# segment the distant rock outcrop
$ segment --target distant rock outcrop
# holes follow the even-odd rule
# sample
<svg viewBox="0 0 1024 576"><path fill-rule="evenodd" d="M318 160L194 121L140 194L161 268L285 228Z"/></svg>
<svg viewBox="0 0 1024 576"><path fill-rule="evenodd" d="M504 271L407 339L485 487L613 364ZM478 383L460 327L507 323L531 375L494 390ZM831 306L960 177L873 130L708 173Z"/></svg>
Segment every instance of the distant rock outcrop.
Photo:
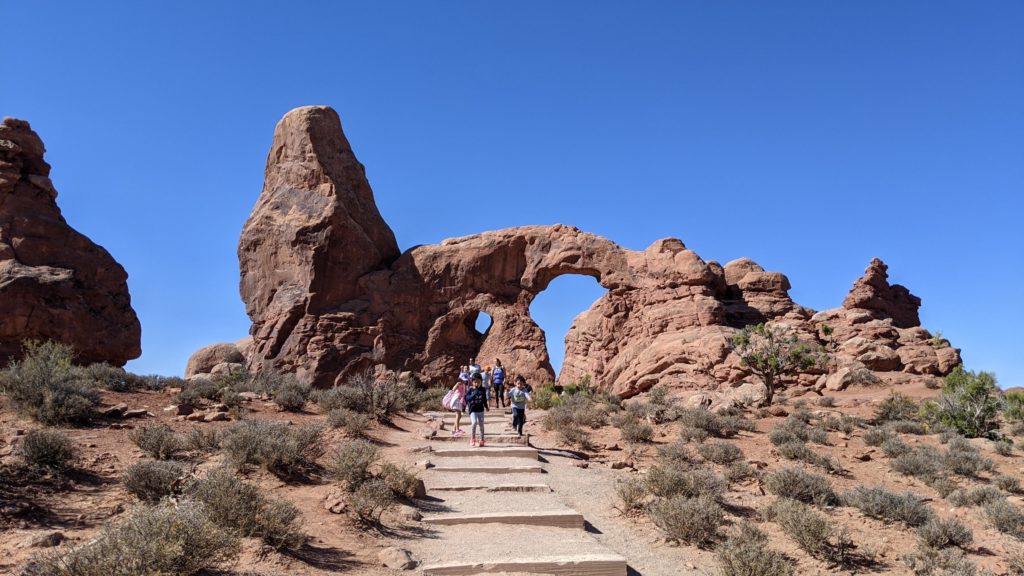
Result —
<svg viewBox="0 0 1024 576"><path fill-rule="evenodd" d="M0 319L0 364L21 357L23 341L31 339L60 341L74 348L76 362L84 364L103 361L119 366L141 354L141 328L130 301L125 270L102 248L69 226L56 203L57 193L49 176L51 167L44 160L44 144L26 121L4 117L0 129Z"/></svg>
<svg viewBox="0 0 1024 576"><path fill-rule="evenodd" d="M554 379L543 332L529 316L530 302L560 274L590 275L608 292L576 319L566 338L566 357L560 377L565 383L589 376L596 386L628 398L657 384L702 393L701 402L749 402L759 389L731 349L730 338L739 327L760 322L780 323L834 351L835 366L795 378L793 382L822 389L870 380L875 372L936 375L948 372L959 359L958 351L934 340L918 323L918 299L901 287L888 285L883 263L874 261L841 308L818 313L792 302L788 278L744 258L725 264L704 261L677 239L661 239L643 251L632 251L568 225L529 226L482 233L398 252L393 235L377 210L361 166L354 157L335 113L326 107L292 110L278 125L267 164L265 188L244 229L239 247L242 278L241 293L253 322L249 364L257 371L271 366L293 372L317 386L331 386L355 372L375 368L415 372L424 382L449 383L459 367L474 356L487 364L500 357L506 366L537 384ZM483 335L475 329L476 318L484 311L492 318L492 326ZM829 379L829 373L845 369L842 377Z"/></svg>

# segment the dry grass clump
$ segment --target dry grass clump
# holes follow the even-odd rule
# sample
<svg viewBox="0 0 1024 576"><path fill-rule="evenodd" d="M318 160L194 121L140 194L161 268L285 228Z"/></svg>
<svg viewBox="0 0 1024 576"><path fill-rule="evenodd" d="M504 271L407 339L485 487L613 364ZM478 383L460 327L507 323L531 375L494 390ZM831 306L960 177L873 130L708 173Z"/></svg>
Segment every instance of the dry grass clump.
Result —
<svg viewBox="0 0 1024 576"><path fill-rule="evenodd" d="M123 480L126 490L141 500L151 502L155 502L165 497L179 492L183 481L188 475L185 467L181 463L170 461L147 461L131 465L125 471Z"/></svg>
<svg viewBox="0 0 1024 576"><path fill-rule="evenodd" d="M928 485L937 491L940 497L944 499L948 498L952 493L959 489L958 483L946 477L939 477L929 481Z"/></svg>
<svg viewBox="0 0 1024 576"><path fill-rule="evenodd" d="M934 517L918 527L917 533L920 540L924 545L937 549L952 547L965 548L973 542L973 534L970 528L953 518L945 519Z"/></svg>
<svg viewBox="0 0 1024 576"><path fill-rule="evenodd" d="M832 487L831 483L826 477L808 472L798 468L788 467L777 470L766 475L763 483L766 490L774 495L807 503L822 505L834 505L839 503L839 499Z"/></svg>
<svg viewBox="0 0 1024 576"><path fill-rule="evenodd" d="M938 450L930 446L921 446L900 454L892 459L889 463L892 470L903 475L917 477L926 481L938 477L942 474L942 457Z"/></svg>
<svg viewBox="0 0 1024 576"><path fill-rule="evenodd" d="M842 500L844 504L858 509L867 516L890 522L897 521L902 522L909 526L920 526L932 518L932 510L916 495L910 492L896 493L879 486L873 487L857 487L842 496Z"/></svg>
<svg viewBox="0 0 1024 576"><path fill-rule="evenodd" d="M982 456L977 448L964 438L959 436L949 441L946 452L941 457L942 468L950 473L970 478L976 478L980 472L990 471L994 469L994 465L991 460Z"/></svg>
<svg viewBox="0 0 1024 576"><path fill-rule="evenodd" d="M372 419L367 415L345 408L337 408L328 412L327 417L328 424L333 428L341 428L349 438L360 438L365 437L367 431L372 424Z"/></svg>
<svg viewBox="0 0 1024 576"><path fill-rule="evenodd" d="M202 453L213 453L219 450L221 446L222 436L221 432L217 429L194 426L190 429L183 442L185 449L190 451Z"/></svg>
<svg viewBox="0 0 1024 576"><path fill-rule="evenodd" d="M896 458L907 453L912 451L912 447L907 444L897 437L895 436L891 436L881 441L880 448L885 456L891 458Z"/></svg>
<svg viewBox="0 0 1024 576"><path fill-rule="evenodd" d="M339 408L346 408L366 415L373 420L382 423L389 422L394 415L416 403L423 395L417 394L414 388L400 381L394 373L388 373L378 378L371 370L350 377L345 383L327 390L317 390L311 397L318 405L321 411L326 412ZM427 397L435 397L437 392L427 393Z"/></svg>
<svg viewBox="0 0 1024 576"><path fill-rule="evenodd" d="M675 496L696 497L702 495L707 495L717 499L725 493L728 487L725 480L710 470L703 468L686 469L676 466L661 464L651 467L645 478L645 482L649 492L656 497L667 498Z"/></svg>
<svg viewBox="0 0 1024 576"><path fill-rule="evenodd" d="M388 462L381 465L379 473L377 475L388 487L395 495L407 498L415 498L420 489L421 481L415 474L409 470Z"/></svg>
<svg viewBox="0 0 1024 576"><path fill-rule="evenodd" d="M71 467L76 457L76 448L70 438L64 433L58 430L48 429L31 429L24 437L18 447L18 454L31 466L57 471L64 471Z"/></svg>
<svg viewBox="0 0 1024 576"><path fill-rule="evenodd" d="M394 493L385 481L379 478L371 478L358 486L349 496L349 507L356 520L366 524L379 525L383 514L396 505Z"/></svg>
<svg viewBox="0 0 1024 576"><path fill-rule="evenodd" d="M1019 540L1024 540L1024 511L1004 499L990 500L983 505L984 515L992 526L998 531L1011 536Z"/></svg>
<svg viewBox="0 0 1024 576"><path fill-rule="evenodd" d="M128 435L130 440L151 457L161 460L172 459L184 446L184 440L179 436L166 424L159 423L146 425L130 430Z"/></svg>
<svg viewBox="0 0 1024 576"><path fill-rule="evenodd" d="M311 424L295 427L286 424L260 420L244 420L228 430L221 443L228 460L238 469L242 469L247 465L254 465L262 467L274 474L284 476L298 475L315 467L315 461L323 452L322 429L319 425Z"/></svg>
<svg viewBox="0 0 1024 576"><path fill-rule="evenodd" d="M710 436L721 438L728 438L734 436L741 431L755 431L756 425L751 421L746 419L739 413L728 413L718 414L702 408L676 408L676 419L684 426L680 432L681 436L687 439L691 438L700 441Z"/></svg>
<svg viewBox="0 0 1024 576"><path fill-rule="evenodd" d="M993 443L993 448L996 453L1002 456L1007 457L1011 457L1013 454L1013 444L1006 440L1000 440Z"/></svg>
<svg viewBox="0 0 1024 576"><path fill-rule="evenodd" d="M784 555L768 546L768 538L761 530L748 523L742 523L736 532L729 536L716 550L721 576L789 576L794 574L794 563L788 559Z"/></svg>
<svg viewBox="0 0 1024 576"><path fill-rule="evenodd" d="M340 481L349 491L354 491L358 486L372 477L371 469L379 459L379 449L373 444L365 440L360 439L339 444L328 460L326 467L329 475L336 480Z"/></svg>
<svg viewBox="0 0 1024 576"><path fill-rule="evenodd" d="M218 400L221 394L222 387L211 380L204 378L193 378L183 383L180 391L175 398L175 402L180 405L185 405L193 407L197 407L202 404L204 400Z"/></svg>
<svg viewBox="0 0 1024 576"><path fill-rule="evenodd" d="M702 444L698 446L697 451L705 460L718 464L725 465L735 462L743 458L743 453L738 447L728 442L719 441Z"/></svg>
<svg viewBox="0 0 1024 576"><path fill-rule="evenodd" d="M831 415L822 420L821 426L827 430L839 431L847 434L852 433L855 429L864 425L863 419L847 415L843 415L836 417Z"/></svg>
<svg viewBox="0 0 1024 576"><path fill-rule="evenodd" d="M891 430L887 428L873 428L864 432L862 439L865 445L875 447L880 446L888 440L895 438Z"/></svg>
<svg viewBox="0 0 1024 576"><path fill-rule="evenodd" d="M723 469L723 474L728 482L740 482L749 479L758 477L758 473L756 469L745 461L736 461L726 465Z"/></svg>
<svg viewBox="0 0 1024 576"><path fill-rule="evenodd" d="M565 444L585 450L593 450L594 446L587 428L597 428L604 425L607 421L607 414L603 407L585 395L577 394L559 397L558 403L552 406L545 417L543 423L544 429L556 432L560 441ZM637 419L624 414L625 418ZM633 426L640 426L639 420Z"/></svg>
<svg viewBox="0 0 1024 576"><path fill-rule="evenodd" d="M842 468L838 462L830 457L816 453L800 440L793 440L777 446L777 450L779 454L788 459L801 461L824 469L830 472L841 472Z"/></svg>
<svg viewBox="0 0 1024 576"><path fill-rule="evenodd" d="M992 479L993 484L1001 490L1013 494L1021 493L1020 479L1015 476L1001 474Z"/></svg>
<svg viewBox="0 0 1024 576"><path fill-rule="evenodd" d="M310 387L308 384L301 382L295 377L291 377L282 382L273 393L273 401L280 409L290 412L301 412L309 398L310 392Z"/></svg>
<svg viewBox="0 0 1024 576"><path fill-rule="evenodd" d="M643 480L639 478L631 476L617 481L614 488L618 503L614 506L621 514L629 516L635 516L640 514L646 509L649 493Z"/></svg>
<svg viewBox="0 0 1024 576"><path fill-rule="evenodd" d="M305 543L306 537L302 530L299 511L293 504L284 500L274 500L267 498L259 488L240 479L229 468L219 468L213 470L192 485L187 492L188 496L203 504L211 520L218 525L234 531L241 536L258 537L267 545L277 550L297 550Z"/></svg>
<svg viewBox="0 0 1024 576"><path fill-rule="evenodd" d="M876 423L881 423L901 421L912 421L916 419L920 410L919 405L911 399L898 391L891 391L889 396L880 403L876 409L874 419Z"/></svg>
<svg viewBox="0 0 1024 576"><path fill-rule="evenodd" d="M809 555L820 560L840 565L850 563L852 557L853 545L845 531L837 529L826 516L815 511L804 503L787 498L780 498L767 509L767 516L781 527L784 533L791 538Z"/></svg>
<svg viewBox="0 0 1024 576"><path fill-rule="evenodd" d="M417 496L422 489L422 482L416 475L408 470L387 462L379 464L380 457L377 447L365 440L358 439L345 442L339 445L332 454L327 465L327 471L330 476L341 483L348 493L349 511L356 520L365 524L378 525L383 514L395 505L397 497L412 498ZM374 468L379 469L375 474Z"/></svg>
<svg viewBox="0 0 1024 576"><path fill-rule="evenodd" d="M646 443L651 441L654 434L654 430L652 426L643 422L639 418L629 417L619 421L618 426L624 441L630 443Z"/></svg>
<svg viewBox="0 0 1024 576"><path fill-rule="evenodd" d="M657 501L651 505L650 514L652 520L669 541L695 545L701 547L706 547L717 538L719 528L724 521L722 508L713 496L705 494L692 497L680 494Z"/></svg>
<svg viewBox="0 0 1024 576"><path fill-rule="evenodd" d="M997 489L991 486L980 486L967 489L957 489L950 493L947 498L950 503L957 507L972 506L980 506L992 501L1000 500L1004 500L1005 496Z"/></svg>
<svg viewBox="0 0 1024 576"><path fill-rule="evenodd" d="M202 504L186 500L176 503L164 502L155 506L143 506L134 511L128 519L105 528L99 537L79 547L42 554L34 558L22 572L22 576L111 576L166 575L187 576L224 565L237 558L241 544L236 536L222 529L211 520Z"/></svg>
<svg viewBox="0 0 1024 576"><path fill-rule="evenodd" d="M979 574L977 566L966 557L962 551L954 548L938 549L920 544L915 549L901 557L905 565L917 576L974 576Z"/></svg>

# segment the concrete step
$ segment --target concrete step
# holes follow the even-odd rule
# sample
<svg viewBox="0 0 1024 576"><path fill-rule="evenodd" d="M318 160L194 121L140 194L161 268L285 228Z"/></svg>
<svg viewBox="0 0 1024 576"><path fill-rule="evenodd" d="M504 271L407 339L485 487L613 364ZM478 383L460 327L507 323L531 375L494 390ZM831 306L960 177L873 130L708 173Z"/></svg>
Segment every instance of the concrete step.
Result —
<svg viewBox="0 0 1024 576"><path fill-rule="evenodd" d="M513 433L501 432L489 432L484 436L486 444L499 445L529 445L530 434L525 434L521 436ZM450 443L456 443L460 442L468 444L469 440L468 436L451 436L449 431L440 431L437 435L429 440Z"/></svg>
<svg viewBox="0 0 1024 576"><path fill-rule="evenodd" d="M498 492L551 492L550 486L543 484L499 484L495 485L481 484L454 484L450 485L434 486L428 488L428 492L469 491Z"/></svg>
<svg viewBox="0 0 1024 576"><path fill-rule="evenodd" d="M434 472L452 473L499 474L522 473L528 473L539 474L543 473L543 469L541 465L503 466L463 466L455 465L449 466L444 465L440 466L436 466L430 470Z"/></svg>
<svg viewBox="0 0 1024 576"><path fill-rule="evenodd" d="M506 478L490 473L482 473L478 474L466 472L458 473L441 473L435 474L432 469L420 473L428 494L435 490L443 490L447 488L463 486L480 487L479 490L505 485L537 485L546 487L546 491L550 491L548 476L543 474L524 474Z"/></svg>
<svg viewBox="0 0 1024 576"><path fill-rule="evenodd" d="M460 525L434 525L435 538L411 539L408 543L412 553L422 560L421 570L427 575L448 576L468 576L478 574L516 573L592 576L627 576L626 560L601 544L584 530L539 526L519 530L498 524L464 524Z"/></svg>
<svg viewBox="0 0 1024 576"><path fill-rule="evenodd" d="M582 530L584 526L584 519L581 513L570 511L541 511L537 512L500 512L477 514L444 514L424 517L422 522L435 525L480 524L491 523L513 525L548 526Z"/></svg>
<svg viewBox="0 0 1024 576"><path fill-rule="evenodd" d="M468 447L446 448L436 449L431 452L431 457L487 457L494 458L498 457L523 458L538 460L539 456L536 449L528 447L510 447L492 446L478 447L466 446Z"/></svg>

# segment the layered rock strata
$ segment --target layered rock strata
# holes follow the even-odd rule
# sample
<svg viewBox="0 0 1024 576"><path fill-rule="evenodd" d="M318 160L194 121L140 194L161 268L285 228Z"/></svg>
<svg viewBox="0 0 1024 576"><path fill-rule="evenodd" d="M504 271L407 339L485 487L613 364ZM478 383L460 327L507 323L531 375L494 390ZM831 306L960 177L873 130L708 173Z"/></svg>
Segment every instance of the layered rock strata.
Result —
<svg viewBox="0 0 1024 576"><path fill-rule="evenodd" d="M706 262L677 239L661 239L643 251L627 250L604 238L564 225L518 227L447 240L437 245L417 246L400 255L392 232L378 212L370 187L332 109L308 106L291 111L278 124L267 162L265 187L243 231L239 247L242 297L253 322L249 364L255 371L270 367L293 372L317 386L332 386L357 371L378 367L418 374L422 380L445 385L470 356L489 364L495 357L536 384L554 379L543 332L529 316L530 302L560 274L591 275L608 292L577 319L566 338L566 359L559 379L568 382L588 376L599 387L627 398L660 383L676 389L713 392L717 397L756 396L756 388L729 345L732 333L745 325L762 322L782 323L833 350L836 362L828 371L898 371L918 375L944 375L959 361L958 350L934 342L916 318L920 301L901 286L889 285L884 264L874 260L840 308L818 313L792 302L786 275L766 271L748 258L726 263ZM829 376L824 369L796 381L824 388ZM481 311L491 316L492 326L482 335L473 327Z"/></svg>
<svg viewBox="0 0 1024 576"><path fill-rule="evenodd" d="M69 226L56 203L57 192L50 178L50 166L44 159L45 148L40 138L25 121L5 117L0 125L0 319L0 363L20 358L24 340L56 340L71 346L79 363L107 362L119 366L141 354L141 326L131 305L125 271L106 250Z"/></svg>

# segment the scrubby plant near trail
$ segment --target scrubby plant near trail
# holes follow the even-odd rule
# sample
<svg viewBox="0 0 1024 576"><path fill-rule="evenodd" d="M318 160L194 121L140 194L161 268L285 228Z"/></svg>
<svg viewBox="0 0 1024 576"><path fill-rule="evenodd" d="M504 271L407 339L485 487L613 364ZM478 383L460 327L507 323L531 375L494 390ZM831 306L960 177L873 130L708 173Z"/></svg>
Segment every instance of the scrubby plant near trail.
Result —
<svg viewBox="0 0 1024 576"><path fill-rule="evenodd" d="M789 460L798 460L824 469L830 472L842 472L843 470L837 461L827 456L816 453L799 440L794 440L777 446L778 453Z"/></svg>
<svg viewBox="0 0 1024 576"><path fill-rule="evenodd" d="M633 516L642 513L646 508L649 497L649 493L646 484L642 479L630 476L617 481L614 487L617 501L614 506L622 515Z"/></svg>
<svg viewBox="0 0 1024 576"><path fill-rule="evenodd" d="M372 419L367 415L345 408L337 408L327 412L327 422L333 428L340 428L349 438L360 438L365 436L372 423Z"/></svg>
<svg viewBox="0 0 1024 576"><path fill-rule="evenodd" d="M383 514L394 506L397 498L415 498L421 487L421 481L414 473L407 469L388 462L381 463L379 449L367 440L357 439L344 442L337 446L329 458L326 467L329 476L340 483L348 493L349 511L355 520L364 524L378 525Z"/></svg>
<svg viewBox="0 0 1024 576"><path fill-rule="evenodd" d="M278 386L273 393L273 401L283 410L290 412L301 412L309 398L310 392L310 387L307 383L300 382L296 377L292 376Z"/></svg>
<svg viewBox="0 0 1024 576"><path fill-rule="evenodd" d="M701 547L706 547L717 538L719 528L724 521L724 511L714 497L705 494L694 496L677 495L657 501L651 505L650 514L652 520L669 541L695 545Z"/></svg>
<svg viewBox="0 0 1024 576"><path fill-rule="evenodd" d="M860 486L843 495L842 500L843 504L857 508L867 516L889 522L898 521L912 527L920 526L932 518L933 512L917 495L910 492L896 493L879 486L867 487Z"/></svg>
<svg viewBox="0 0 1024 576"><path fill-rule="evenodd" d="M388 487L392 491L394 495L406 498L414 498L416 495L421 483L420 479L412 472L409 469L401 467L389 462L380 465L380 470L377 475Z"/></svg>
<svg viewBox="0 0 1024 576"><path fill-rule="evenodd" d="M151 502L155 502L179 492L188 474L185 466L177 462L169 461L146 461L131 465L125 470L123 482L126 490L141 500Z"/></svg>
<svg viewBox="0 0 1024 576"><path fill-rule="evenodd" d="M168 425L161 423L140 426L128 432L129 439L151 457L162 460L171 459L184 448L184 440L174 432Z"/></svg>
<svg viewBox="0 0 1024 576"><path fill-rule="evenodd" d="M135 510L128 519L107 526L98 537L81 546L41 554L32 559L22 572L22 576L119 576L164 575L188 576L228 564L236 558L240 550L240 542L236 536L218 526L211 520L202 504L186 500L175 503L166 501L154 506L143 506Z"/></svg>
<svg viewBox="0 0 1024 576"><path fill-rule="evenodd" d="M676 420L681 423L683 427L680 432L681 438L701 440L708 437L725 438L733 437L741 431L755 431L756 424L737 413L716 413L703 408L685 408L681 407L676 409Z"/></svg>
<svg viewBox="0 0 1024 576"><path fill-rule="evenodd" d="M950 547L967 548L973 541L973 534L970 528L954 518L944 519L933 517L917 528L917 535L922 544L931 548L940 549Z"/></svg>
<svg viewBox="0 0 1024 576"><path fill-rule="evenodd" d="M768 518L778 524L786 535L793 539L801 548L811 556L820 560L840 565L850 563L854 546L845 531L837 529L827 517L801 502L786 498L780 498L766 510Z"/></svg>
<svg viewBox="0 0 1024 576"><path fill-rule="evenodd" d="M900 558L915 576L975 576L980 574L976 565L967 558L962 551L955 548L937 549L920 543L915 549Z"/></svg>
<svg viewBox="0 0 1024 576"><path fill-rule="evenodd" d="M74 444L66 434L58 430L42 428L30 430L24 437L18 447L18 452L27 464L35 467L48 469L60 472L71 468L76 457L77 451Z"/></svg>
<svg viewBox="0 0 1024 576"><path fill-rule="evenodd" d="M732 346L741 359L741 364L749 369L762 380L767 390L764 405L771 405L777 387L784 376L801 372L824 362L825 354L818 346L800 340L795 333L780 326L770 326L764 323L747 326L732 336Z"/></svg>
<svg viewBox="0 0 1024 576"><path fill-rule="evenodd" d="M738 529L715 549L721 576L789 576L795 573L794 563L779 552L769 547L768 538L761 530L749 523L745 522L740 524Z"/></svg>
<svg viewBox="0 0 1024 576"><path fill-rule="evenodd" d="M920 410L925 421L935 425L941 425L957 431L968 438L981 437L993 437L998 429L997 416L1001 407L1001 400L995 377L993 373L966 371L961 364L955 368L944 380L941 394L937 400L926 402Z"/></svg>
<svg viewBox="0 0 1024 576"><path fill-rule="evenodd" d="M907 420L915 420L919 414L920 408L916 402L900 392L893 390L875 409L874 421L878 424L889 422Z"/></svg>
<svg viewBox="0 0 1024 576"><path fill-rule="evenodd" d="M767 474L764 479L764 487L769 493L785 498L796 500L801 502L822 505L831 505L838 504L839 500L829 480L823 476L807 472L799 468L786 467Z"/></svg>
<svg viewBox="0 0 1024 576"><path fill-rule="evenodd" d="M371 371L365 371L349 377L346 382L329 389L315 391L311 396L323 413L339 408L346 408L366 415L376 422L387 423L396 414L409 408L417 394L413 387L400 381L394 372L388 372L378 377Z"/></svg>
<svg viewBox="0 0 1024 576"><path fill-rule="evenodd" d="M942 475L942 456L940 452L931 446L921 446L899 454L890 461L890 468L894 471L903 475L917 477L927 482Z"/></svg>
<svg viewBox="0 0 1024 576"><path fill-rule="evenodd" d="M714 442L707 442L698 446L697 450L701 457L708 461L722 465L726 465L742 459L743 455L742 451L736 446L728 442L720 441Z"/></svg>
<svg viewBox="0 0 1024 576"><path fill-rule="evenodd" d="M55 342L27 341L25 345L23 359L13 363L0 374L0 388L17 412L47 425L88 422L95 414L95 408L100 402L99 391L89 382L79 378L72 364L73 352L68 346Z"/></svg>
<svg viewBox="0 0 1024 576"><path fill-rule="evenodd" d="M774 427L769 433L769 440L773 445L777 446L795 441L804 442L811 442L823 445L828 444L828 436L826 431L822 428L810 425L810 414L803 410L798 410L790 415L782 422Z"/></svg>
<svg viewBox="0 0 1024 576"><path fill-rule="evenodd" d="M993 442L993 450L998 454L1002 456L1009 457L1013 455L1013 445L1011 442L1004 440L1001 440Z"/></svg>
<svg viewBox="0 0 1024 576"><path fill-rule="evenodd" d="M679 495L689 497L695 497L701 495L706 495L719 499L727 490L728 486L725 480L712 471L705 468L692 468L688 469L664 463L651 467L645 477L645 482L648 490L652 495L662 498L668 498Z"/></svg>
<svg viewBox="0 0 1024 576"><path fill-rule="evenodd" d="M950 494L959 489L959 485L954 481L945 477L938 477L927 481L927 484L932 488L937 491L941 498L946 499Z"/></svg>
<svg viewBox="0 0 1024 576"><path fill-rule="evenodd" d="M349 505L355 519L360 522L371 525L379 525L383 514L396 505L394 493L384 480L377 478L371 478L358 486L349 496Z"/></svg>
<svg viewBox="0 0 1024 576"><path fill-rule="evenodd" d="M260 466L277 475L290 476L301 474L315 466L315 460L323 453L322 428L316 424L296 426L261 420L243 420L228 430L221 442L223 450L228 459L238 470L248 465Z"/></svg>
<svg viewBox="0 0 1024 576"><path fill-rule="evenodd" d="M186 494L204 505L208 515L213 522L242 536L260 538L267 545L277 550L297 550L304 544L306 537L302 529L299 510L287 500L268 499L259 488L240 479L228 468L221 467L210 471L207 475L190 486Z"/></svg>
<svg viewBox="0 0 1024 576"><path fill-rule="evenodd" d="M990 459L983 457L978 449L965 439L961 437L950 441L946 450L942 455L942 468L950 473L970 478L976 478L980 472L994 470L994 464Z"/></svg>
<svg viewBox="0 0 1024 576"><path fill-rule="evenodd" d="M983 505L983 511L986 518L993 527L1000 532L1007 534L1019 540L1024 540L1024 510L1005 499L1005 498L990 500Z"/></svg>
<svg viewBox="0 0 1024 576"><path fill-rule="evenodd" d="M210 428L204 428L197 426L193 426L183 440L185 449L195 452L204 453L213 453L219 450L223 436L219 430Z"/></svg>
<svg viewBox="0 0 1024 576"><path fill-rule="evenodd" d="M892 431L886 428L873 428L864 432L862 439L865 445L874 447L881 446L886 441L895 437Z"/></svg>
<svg viewBox="0 0 1024 576"><path fill-rule="evenodd" d="M652 440L654 433L653 427L643 421L632 412L627 411L613 419L613 423L619 428L622 438L626 442L635 444L649 442Z"/></svg>
<svg viewBox="0 0 1024 576"><path fill-rule="evenodd" d="M963 489L956 489L948 495L947 499L952 505L960 507L969 506L981 506L993 501L1000 500L1004 500L1005 496L996 488L992 486L978 486L973 488Z"/></svg>

